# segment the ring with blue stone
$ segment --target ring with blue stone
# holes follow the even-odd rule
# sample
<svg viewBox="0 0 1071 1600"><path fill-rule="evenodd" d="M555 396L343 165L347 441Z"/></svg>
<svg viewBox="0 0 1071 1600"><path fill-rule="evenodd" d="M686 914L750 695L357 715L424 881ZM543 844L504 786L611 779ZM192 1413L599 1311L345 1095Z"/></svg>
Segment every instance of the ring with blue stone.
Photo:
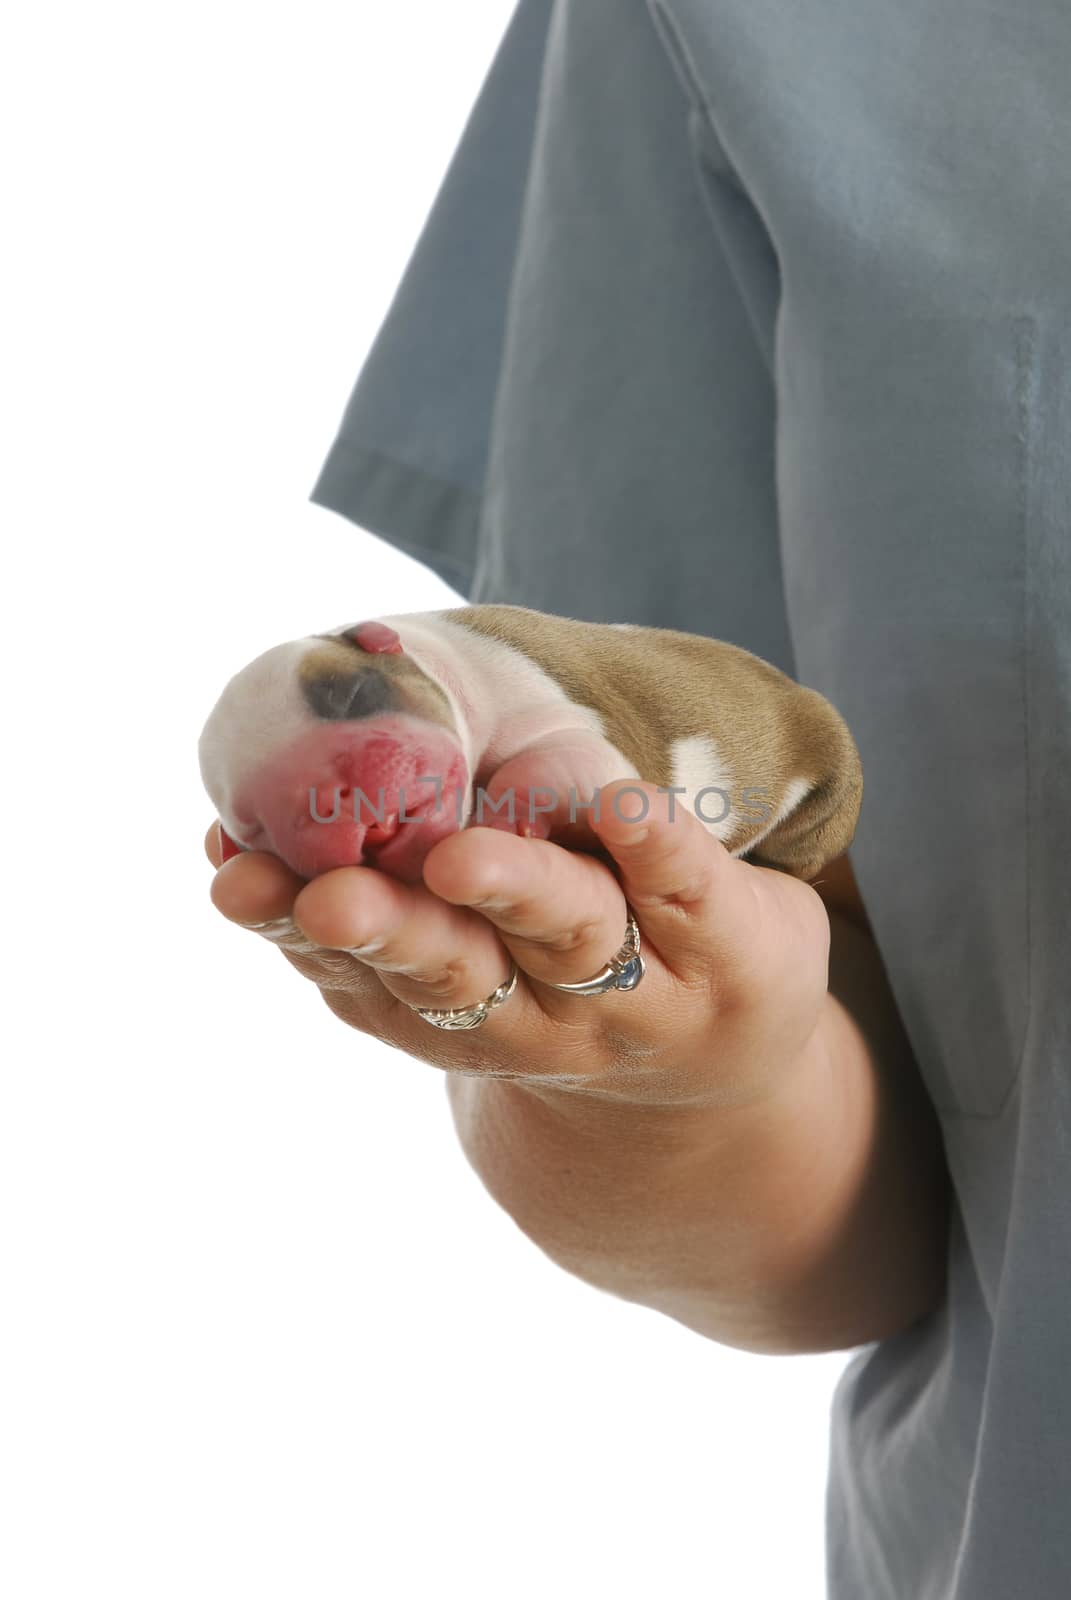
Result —
<svg viewBox="0 0 1071 1600"><path fill-rule="evenodd" d="M580 996L594 996L616 991L626 992L636 988L644 975L645 965L641 952L639 928L631 908L626 906L628 920L624 942L621 947L600 972L590 979L579 983L555 983L547 985L565 993Z"/></svg>

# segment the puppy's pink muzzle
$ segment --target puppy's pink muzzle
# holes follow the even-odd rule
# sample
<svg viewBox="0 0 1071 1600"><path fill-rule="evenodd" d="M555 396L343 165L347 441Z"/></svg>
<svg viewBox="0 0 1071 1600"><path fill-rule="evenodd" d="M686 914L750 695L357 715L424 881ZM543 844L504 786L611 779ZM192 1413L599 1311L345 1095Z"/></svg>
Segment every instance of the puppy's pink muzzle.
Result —
<svg viewBox="0 0 1071 1600"><path fill-rule="evenodd" d="M405 882L420 882L424 859L434 844L461 827L469 773L457 738L433 724L397 713L364 719L317 724L295 741L263 762L243 784L233 803L238 842L247 848L270 850L306 879L343 865L372 865Z"/></svg>

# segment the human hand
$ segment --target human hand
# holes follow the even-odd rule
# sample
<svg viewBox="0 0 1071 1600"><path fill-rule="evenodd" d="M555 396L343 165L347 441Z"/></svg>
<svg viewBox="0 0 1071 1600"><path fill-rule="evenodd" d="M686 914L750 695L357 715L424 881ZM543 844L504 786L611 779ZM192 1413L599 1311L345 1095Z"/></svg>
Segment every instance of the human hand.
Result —
<svg viewBox="0 0 1071 1600"><path fill-rule="evenodd" d="M734 859L692 814L650 785L631 779L603 786L601 817L590 826L605 859L488 827L470 828L441 840L426 857L423 884L406 885L370 867L339 867L306 883L274 856L248 851L220 866L218 827L209 828L205 849L218 868L210 894L220 913L276 944L293 966L317 986L329 1008L347 1024L446 1071L502 1079L543 1092L578 1093L629 1104L706 1107L750 1103L771 1095L816 1031L826 993L830 926L822 901L808 883ZM588 980L621 947L628 903L639 925L647 973L638 989L587 998L567 995L547 985ZM508 976L511 954L520 971L514 993L475 1030L450 1032L428 1025L411 1007L464 1007L487 997ZM635 822L638 789L648 798L647 818Z"/></svg>

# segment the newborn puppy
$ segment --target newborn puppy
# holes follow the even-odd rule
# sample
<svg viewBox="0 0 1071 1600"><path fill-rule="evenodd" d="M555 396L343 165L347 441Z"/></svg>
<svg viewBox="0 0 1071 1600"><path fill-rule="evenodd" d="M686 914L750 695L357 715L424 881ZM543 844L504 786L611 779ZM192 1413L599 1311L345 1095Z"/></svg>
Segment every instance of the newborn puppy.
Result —
<svg viewBox="0 0 1071 1600"><path fill-rule="evenodd" d="M341 865L373 865L403 881L419 882L425 857L437 841L464 826L480 824L567 842L581 838L602 785L630 776L673 790L673 809L690 808L733 855L809 880L851 844L863 792L860 759L843 719L825 699L741 648L688 633L626 624L591 624L508 605L483 605L385 618L278 645L249 664L228 683L205 725L199 747L202 778L221 820L226 855L238 848L269 850L306 879Z"/></svg>

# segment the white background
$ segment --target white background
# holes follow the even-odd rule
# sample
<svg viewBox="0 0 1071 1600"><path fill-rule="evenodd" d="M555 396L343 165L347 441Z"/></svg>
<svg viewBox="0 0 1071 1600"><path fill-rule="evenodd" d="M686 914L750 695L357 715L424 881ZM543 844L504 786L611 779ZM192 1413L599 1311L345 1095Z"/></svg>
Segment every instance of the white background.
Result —
<svg viewBox="0 0 1071 1600"><path fill-rule="evenodd" d="M828 1396L845 1357L769 1359L723 1350L662 1317L593 1290L554 1267L490 1201L456 1145L440 1076L346 1029L274 949L215 914L200 839L211 815L196 774L196 735L227 675L275 641L354 617L452 602L452 594L418 566L306 499L363 356L380 322L510 14L506 0L308 1L300 7L221 0L211 5L38 4L7 25L0 72L4 173L3 482L6 801L7 1058L0 1125L3 1522L0 1586L9 1600L64 1597L472 1596L819 1598Z"/></svg>

